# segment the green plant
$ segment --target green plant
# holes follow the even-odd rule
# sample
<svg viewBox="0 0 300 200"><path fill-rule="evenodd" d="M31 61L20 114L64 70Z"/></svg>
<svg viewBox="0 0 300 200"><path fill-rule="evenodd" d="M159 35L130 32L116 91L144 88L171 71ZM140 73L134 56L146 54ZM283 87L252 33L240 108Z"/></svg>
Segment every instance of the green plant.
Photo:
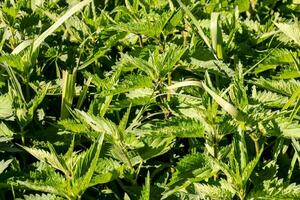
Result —
<svg viewBox="0 0 300 200"><path fill-rule="evenodd" d="M129 200L144 199L300 199L299 178L300 157L299 130L300 87L299 76L299 1L207 0L107 0L103 1L87 0L17 0L3 0L0 5L0 199L124 199Z"/></svg>

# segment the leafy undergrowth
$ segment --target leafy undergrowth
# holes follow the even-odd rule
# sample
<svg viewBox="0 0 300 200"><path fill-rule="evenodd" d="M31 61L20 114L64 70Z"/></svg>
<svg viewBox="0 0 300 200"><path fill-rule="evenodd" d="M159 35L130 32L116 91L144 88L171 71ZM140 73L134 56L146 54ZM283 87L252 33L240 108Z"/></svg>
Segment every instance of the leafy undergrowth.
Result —
<svg viewBox="0 0 300 200"><path fill-rule="evenodd" d="M267 1L253 0L108 0L104 1L88 0L5 0L1 2L0 29L0 199L36 200L65 199L73 200L114 199L136 200L165 199L217 199L300 199L300 126L299 122L300 94L300 25L298 21L300 0Z"/></svg>

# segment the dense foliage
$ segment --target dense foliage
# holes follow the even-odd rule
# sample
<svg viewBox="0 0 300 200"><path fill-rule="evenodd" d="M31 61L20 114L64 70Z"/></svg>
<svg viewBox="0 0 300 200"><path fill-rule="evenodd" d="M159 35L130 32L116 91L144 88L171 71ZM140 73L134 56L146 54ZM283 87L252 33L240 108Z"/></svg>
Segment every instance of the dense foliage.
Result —
<svg viewBox="0 0 300 200"><path fill-rule="evenodd" d="M100 199L124 199L129 200L174 199L300 199L300 114L300 25L297 17L300 13L300 0L131 0L3 0L0 4L0 163L0 199L48 200L53 199L85 200Z"/></svg>

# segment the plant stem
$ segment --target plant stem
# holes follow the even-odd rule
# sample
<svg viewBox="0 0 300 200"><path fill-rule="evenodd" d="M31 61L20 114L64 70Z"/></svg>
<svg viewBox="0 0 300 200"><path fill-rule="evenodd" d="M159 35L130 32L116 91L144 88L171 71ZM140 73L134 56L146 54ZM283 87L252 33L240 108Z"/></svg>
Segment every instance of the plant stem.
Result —
<svg viewBox="0 0 300 200"><path fill-rule="evenodd" d="M127 163L131 169L134 169L129 157L127 153L127 150L124 148L122 142L121 145L118 145L121 151L124 156Z"/></svg>
<svg viewBox="0 0 300 200"><path fill-rule="evenodd" d="M171 86L172 79L171 72L169 72L168 75L168 86ZM167 101L170 101L171 97L171 91L169 88L167 95Z"/></svg>
<svg viewBox="0 0 300 200"><path fill-rule="evenodd" d="M21 137L22 145L25 146L25 136L24 127L21 127Z"/></svg>
<svg viewBox="0 0 300 200"><path fill-rule="evenodd" d="M238 195L240 199L240 200L244 200L244 195L245 197L244 193L244 190L243 190L239 192Z"/></svg>
<svg viewBox="0 0 300 200"><path fill-rule="evenodd" d="M141 48L143 48L143 44L142 35L139 35L139 44Z"/></svg>
<svg viewBox="0 0 300 200"><path fill-rule="evenodd" d="M254 141L255 145L256 154L258 157L260 150L259 144L258 140L256 140Z"/></svg>
<svg viewBox="0 0 300 200"><path fill-rule="evenodd" d="M26 81L25 85L26 83L26 100L29 100L30 98L30 88L28 83L30 82L28 81Z"/></svg>
<svg viewBox="0 0 300 200"><path fill-rule="evenodd" d="M258 156L260 151L260 144L259 146L258 138L254 135L250 134L250 138L251 138L255 145L256 156Z"/></svg>

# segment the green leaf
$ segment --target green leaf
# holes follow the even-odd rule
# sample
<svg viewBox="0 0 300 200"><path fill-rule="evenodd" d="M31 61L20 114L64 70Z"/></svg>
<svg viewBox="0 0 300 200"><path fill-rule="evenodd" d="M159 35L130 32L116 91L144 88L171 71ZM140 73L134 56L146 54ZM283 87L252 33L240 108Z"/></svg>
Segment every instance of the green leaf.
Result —
<svg viewBox="0 0 300 200"><path fill-rule="evenodd" d="M207 71L211 73L224 76L232 77L234 76L234 72L228 65L221 61L213 60L203 61L192 57L191 60L191 65L188 69L198 74L202 74L202 73Z"/></svg>
<svg viewBox="0 0 300 200"><path fill-rule="evenodd" d="M171 11L167 11L160 14L153 12L151 12L147 13L141 10L138 12L138 16L134 16L134 15L129 18L128 22L122 22L115 25L114 29L121 31L124 31L132 33L139 35L144 35L150 37L159 37L167 23L172 16L173 12Z"/></svg>
<svg viewBox="0 0 300 200"><path fill-rule="evenodd" d="M180 159L180 160L177 164L176 168L176 172L172 174L172 177L169 184L168 183L168 188L163 194L162 200L177 192L184 189L194 182L198 182L203 180L209 178L215 174L217 169L212 169L211 163L207 157L203 154L199 153L192 153Z"/></svg>
<svg viewBox="0 0 300 200"><path fill-rule="evenodd" d="M62 197L67 197L66 187L65 180L60 174L55 172L55 169L50 166L47 164L41 163L37 163L39 170L32 171L29 175L26 180L21 180L11 181L12 185L15 185L19 187L37 191L42 192L49 193L54 195L58 195Z"/></svg>
<svg viewBox="0 0 300 200"><path fill-rule="evenodd" d="M109 49L108 47L103 47L105 48L101 48L87 60L81 65L78 68L78 70L82 70L90 65L96 61L101 57L102 57L107 53Z"/></svg>
<svg viewBox="0 0 300 200"><path fill-rule="evenodd" d="M172 175L172 180L171 178L170 185L171 185L182 179L195 178L198 176L202 177L200 175L208 170L211 171L211 167L212 167L210 162L204 154L198 153L193 153L183 157L177 164L176 168L176 172Z"/></svg>
<svg viewBox="0 0 300 200"><path fill-rule="evenodd" d="M181 9L179 9L172 17L169 22L170 22L170 24L174 27L175 27L180 24L183 17L183 13Z"/></svg>
<svg viewBox="0 0 300 200"><path fill-rule="evenodd" d="M275 79L286 79L299 78L300 76L300 71L284 71L282 72L276 76L272 77Z"/></svg>
<svg viewBox="0 0 300 200"><path fill-rule="evenodd" d="M26 103L22 90L21 85L16 76L15 73L10 66L5 63L4 62L3 66L7 72L10 78L10 80L12 84L12 86L15 91L16 95L18 99L21 103Z"/></svg>
<svg viewBox="0 0 300 200"><path fill-rule="evenodd" d="M99 158L98 161L94 174L90 183L90 186L95 186L93 185L108 183L114 180L123 175L123 171L127 168L115 160L107 158Z"/></svg>
<svg viewBox="0 0 300 200"><path fill-rule="evenodd" d="M118 128L119 132L124 133L126 129L128 122L129 117L131 109L131 105L130 105L127 110L125 114L123 116L119 124Z"/></svg>
<svg viewBox="0 0 300 200"><path fill-rule="evenodd" d="M84 192L84 190L88 188L92 179L94 173L96 169L99 158L102 145L104 138L104 134L101 134L96 143L91 146L85 153L81 154L81 155L76 164L76 166L74 174L74 183L78 190L80 194Z"/></svg>
<svg viewBox="0 0 300 200"><path fill-rule="evenodd" d="M14 160L12 159L8 159L10 160L5 160L7 161L1 160L0 163L0 174L3 173L6 168L8 168L9 164Z"/></svg>
<svg viewBox="0 0 300 200"><path fill-rule="evenodd" d="M4 95L0 95L0 103L1 101L0 108L0 119L6 119L10 118L13 114L12 100L8 94Z"/></svg>
<svg viewBox="0 0 300 200"><path fill-rule="evenodd" d="M86 123L88 125L95 131L99 133L104 133L111 137L113 137L113 139L119 140L120 138L119 132L116 125L112 122L102 117L97 117L91 114L86 113L86 112L75 109L75 111L74 113L79 120Z"/></svg>
<svg viewBox="0 0 300 200"><path fill-rule="evenodd" d="M242 174L242 179L245 186L249 180L250 177L254 170L254 169L257 165L259 161L263 151L263 149L262 147L259 153L255 158L256 159L254 159L248 163L247 164L247 165L243 171Z"/></svg>
<svg viewBox="0 0 300 200"><path fill-rule="evenodd" d="M279 130L283 137L290 138L300 138L300 124L298 122L294 121L290 121L287 119L277 119L276 122L277 122L276 127L280 129Z"/></svg>
<svg viewBox="0 0 300 200"><path fill-rule="evenodd" d="M68 109L72 107L73 100L75 88L76 74L76 73L77 72L71 73L68 71L63 71L62 74L62 93L61 110L61 114L60 116L61 120L66 119L69 115L69 111Z"/></svg>
<svg viewBox="0 0 300 200"><path fill-rule="evenodd" d="M215 184L194 183L193 183L196 192L202 200L203 199L211 199L215 200L220 199L229 200L233 199L233 196L234 192L229 183L223 179L222 179Z"/></svg>
<svg viewBox="0 0 300 200"><path fill-rule="evenodd" d="M73 15L91 2L91 0L85 0L77 4L71 8L62 16L51 26L45 31L34 41L32 49L32 52L35 52L37 49L46 38L50 35L60 26L68 19Z"/></svg>
<svg viewBox="0 0 300 200"><path fill-rule="evenodd" d="M62 200L64 199L57 196L49 194L31 194L29 195L24 195L24 200Z"/></svg>
<svg viewBox="0 0 300 200"><path fill-rule="evenodd" d="M256 91L256 87L255 89L253 88L252 93L252 95L251 99L257 103L259 103L263 106L270 107L279 108L283 108L288 102L288 97L272 92L264 90L262 91Z"/></svg>
<svg viewBox="0 0 300 200"><path fill-rule="evenodd" d="M85 174L89 171L90 165L94 159L97 160L98 160L99 154L97 158L96 156L97 152L101 150L97 148L100 148L102 144L100 146L100 142L103 142L103 134L101 134L101 139L99 136L99 141L98 139L97 143L92 144L88 150L80 154L79 157L78 161L77 161L75 170L74 175L75 180L80 178L81 177L85 176Z"/></svg>
<svg viewBox="0 0 300 200"><path fill-rule="evenodd" d="M157 133L168 135L172 135L181 138L194 138L203 137L204 135L204 125L199 121L189 118L178 117L174 117L167 120L155 123L147 129L143 130L147 131L152 134L159 134Z"/></svg>
<svg viewBox="0 0 300 200"><path fill-rule="evenodd" d="M159 75L159 72L156 66L151 63L147 62L147 61L140 58L133 57L126 54L123 54L122 57L121 62L125 64L125 69L127 68L131 70L137 68L144 72L153 80L154 80L158 79Z"/></svg>
<svg viewBox="0 0 300 200"><path fill-rule="evenodd" d="M148 200L152 199L150 197L151 192L150 187L150 174L148 170L147 175L147 177L145 179L145 183L142 190L141 195L139 199L140 200Z"/></svg>
<svg viewBox="0 0 300 200"><path fill-rule="evenodd" d="M300 86L298 89L294 91L294 92L288 101L283 108L284 109L286 109L292 105L293 102L294 104L294 102L298 97L299 99L300 91Z"/></svg>
<svg viewBox="0 0 300 200"><path fill-rule="evenodd" d="M275 23L275 24L279 29L281 31L289 38L298 45L300 46L300 27L298 21L296 21L292 24L284 23Z"/></svg>
<svg viewBox="0 0 300 200"><path fill-rule="evenodd" d="M24 62L23 64L22 57L19 55L14 55L10 54L12 55L4 55L0 56L0 62L2 63L6 63L7 65L20 72L24 72Z"/></svg>
<svg viewBox="0 0 300 200"><path fill-rule="evenodd" d="M205 34L199 23L199 22L188 8L188 7L181 2L181 0L177 0L177 2L178 2L180 6L191 19L193 24L195 25L198 31L199 36L201 37L207 46L207 47L213 51L212 47L211 46L210 42L208 38Z"/></svg>
<svg viewBox="0 0 300 200"><path fill-rule="evenodd" d="M0 142L8 141L9 140L13 139L13 136L16 134L10 130L2 121L0 124Z"/></svg>
<svg viewBox="0 0 300 200"><path fill-rule="evenodd" d="M62 120L58 121L58 125L62 127L65 130L70 131L74 133L83 133L88 131L88 129L84 124L78 123L76 121L69 119L64 119L66 120Z"/></svg>
<svg viewBox="0 0 300 200"><path fill-rule="evenodd" d="M258 78L260 79L255 79L252 81L251 82L257 86L261 88L263 88L269 90L273 92L276 92L283 95L290 96L300 87L300 81L294 79L286 80L276 80L266 79L262 77Z"/></svg>
<svg viewBox="0 0 300 200"><path fill-rule="evenodd" d="M210 89L203 83L202 84L202 85L205 91L210 94L215 101L227 112L234 118L239 121L244 121L244 118L243 113L233 106L233 105L226 101L220 96Z"/></svg>
<svg viewBox="0 0 300 200"><path fill-rule="evenodd" d="M163 154L170 150L174 142L175 137L173 136L162 134L150 134L152 135L148 135L141 140L143 141L144 145L145 146L139 149L138 150L140 156L143 160L147 160Z"/></svg>
<svg viewBox="0 0 300 200"><path fill-rule="evenodd" d="M67 171L57 155L46 151L41 149L25 147L26 146L20 146L24 149L29 153L39 160L43 162L45 162L52 166L52 167L61 171L65 173Z"/></svg>
<svg viewBox="0 0 300 200"><path fill-rule="evenodd" d="M235 4L238 6L239 12L245 12L249 10L250 8L250 0L235 0Z"/></svg>
<svg viewBox="0 0 300 200"><path fill-rule="evenodd" d="M49 86L50 88L50 83L47 83L45 87L44 87L40 90L38 92L34 98L28 103L28 113L29 121L28 123L33 119L34 113L40 104L41 104L45 97L47 93Z"/></svg>
<svg viewBox="0 0 300 200"><path fill-rule="evenodd" d="M135 90L140 89L151 88L152 86L152 81L150 77L149 76L137 75L129 75L124 77L124 80L120 81L116 86L111 88L112 89L103 90L101 93L102 96L115 95L131 92Z"/></svg>
<svg viewBox="0 0 300 200"><path fill-rule="evenodd" d="M262 183L265 180L270 180L276 177L276 175L278 171L278 164L276 164L276 160L267 160L269 161L265 161L261 162L259 166L257 166L257 171L256 169L254 173L252 173L251 177L251 181L252 181L254 185L258 185Z"/></svg>
<svg viewBox="0 0 300 200"><path fill-rule="evenodd" d="M294 57L297 57L297 52L294 52L284 48L272 48L274 49L269 49L267 56L258 66L254 71L255 74L261 73L268 70L273 69L277 69L275 68L281 65L290 65L294 63Z"/></svg>
<svg viewBox="0 0 300 200"><path fill-rule="evenodd" d="M285 199L289 200L298 199L300 198L300 186L295 184L295 183L290 184L286 183L284 183L282 179L275 178L271 180L266 180L261 183L263 184L260 184L256 185L255 189L250 192L246 199L252 200L261 199Z"/></svg>
<svg viewBox="0 0 300 200"><path fill-rule="evenodd" d="M210 25L211 35L212 47L214 50L215 54L216 54L218 59L223 59L223 41L221 29L219 23L220 13L213 12L212 14L211 12L211 27Z"/></svg>

